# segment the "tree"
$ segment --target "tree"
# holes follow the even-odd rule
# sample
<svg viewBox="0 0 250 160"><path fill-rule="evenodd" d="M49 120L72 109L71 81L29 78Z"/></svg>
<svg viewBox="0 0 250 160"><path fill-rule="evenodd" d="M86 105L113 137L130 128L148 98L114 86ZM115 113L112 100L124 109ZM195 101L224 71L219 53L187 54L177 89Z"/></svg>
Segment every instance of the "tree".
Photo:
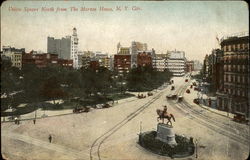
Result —
<svg viewBox="0 0 250 160"><path fill-rule="evenodd" d="M28 65L24 65L22 69L23 80L23 84L22 84L26 99L31 102L38 102L41 98L40 93L39 95L41 85L44 80L47 77L42 75L42 70L36 67L36 65L32 64L26 64Z"/></svg>
<svg viewBox="0 0 250 160"><path fill-rule="evenodd" d="M158 87L164 83L165 82L169 81L172 76L172 73L168 71L170 70L165 70L164 72L160 72L155 70L150 66L142 66L144 67L139 66L136 68L132 68L127 77L127 85L130 90L139 91L146 91L151 90Z"/></svg>
<svg viewBox="0 0 250 160"><path fill-rule="evenodd" d="M42 85L41 92L40 92L42 96L43 96L47 98L52 99L54 104L55 104L55 100L59 98L63 98L67 95L66 94L62 89L58 80L56 77L52 76L53 77L49 77L47 80L46 79Z"/></svg>
<svg viewBox="0 0 250 160"><path fill-rule="evenodd" d="M15 67L12 67L12 64L9 58L4 56L2 57L1 58L1 95L6 95L6 98L2 101L4 102L0 104L4 106L0 108L8 109L7 108L13 107L18 103L14 100L13 96L14 92L16 92L20 90L20 81L19 77L20 73L19 69ZM15 101L16 103L14 103Z"/></svg>

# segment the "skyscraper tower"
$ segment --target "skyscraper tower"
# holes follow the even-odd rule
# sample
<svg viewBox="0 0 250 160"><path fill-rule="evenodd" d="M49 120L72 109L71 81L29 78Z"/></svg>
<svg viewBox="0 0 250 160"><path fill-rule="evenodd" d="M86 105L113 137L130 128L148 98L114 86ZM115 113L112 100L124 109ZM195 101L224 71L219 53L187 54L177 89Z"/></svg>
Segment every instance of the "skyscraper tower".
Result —
<svg viewBox="0 0 250 160"><path fill-rule="evenodd" d="M121 46L120 41L117 45L117 55L119 53Z"/></svg>
<svg viewBox="0 0 250 160"><path fill-rule="evenodd" d="M74 68L78 68L78 42L77 31L75 27L73 29L73 33L71 39L71 59L73 59L73 66Z"/></svg>

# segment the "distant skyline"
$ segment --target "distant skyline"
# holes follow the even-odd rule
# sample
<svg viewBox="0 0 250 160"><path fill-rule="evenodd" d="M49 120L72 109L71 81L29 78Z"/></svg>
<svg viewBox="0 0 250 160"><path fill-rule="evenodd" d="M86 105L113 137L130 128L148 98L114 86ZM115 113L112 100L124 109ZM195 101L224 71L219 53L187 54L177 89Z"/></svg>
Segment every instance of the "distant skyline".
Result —
<svg viewBox="0 0 250 160"><path fill-rule="evenodd" d="M210 1L206 2L198 1L187 2L169 1L136 1L132 2L120 1L94 1L90 2L77 1L5 1L1 7L1 46L12 46L18 48L25 48L27 53L32 50L37 50L47 51L47 36L59 38L72 34L72 28L76 26L79 39L79 50L83 50L100 51L105 53L116 54L116 45L120 42L122 46L130 46L132 41L138 41L148 44L148 49L154 48L157 53L165 53L169 50L175 50L185 51L186 57L190 60L203 60L206 54L210 54L213 49L219 47L216 36L220 38L234 33L248 31L249 21L249 14L247 2L241 1ZM90 8L96 8L97 11L71 11L69 7L74 7L80 9L81 7ZM113 11L99 11L100 7L109 8L113 8ZM42 7L50 8L54 8L54 11L41 11ZM63 8L67 8L67 11L60 11L59 13L55 11L57 7ZM31 12L24 12L24 7L35 9ZM120 7L123 11L115 11ZM132 11L131 8L137 9L141 10ZM19 7L23 11L17 11ZM124 10L127 6L127 11Z"/></svg>

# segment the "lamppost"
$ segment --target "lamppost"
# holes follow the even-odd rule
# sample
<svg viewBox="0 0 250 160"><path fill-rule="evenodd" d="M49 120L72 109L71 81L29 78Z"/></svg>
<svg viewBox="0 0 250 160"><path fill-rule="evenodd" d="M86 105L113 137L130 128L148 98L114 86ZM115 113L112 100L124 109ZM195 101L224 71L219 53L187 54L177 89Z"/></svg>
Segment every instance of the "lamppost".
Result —
<svg viewBox="0 0 250 160"><path fill-rule="evenodd" d="M196 148L196 158L198 158L198 140L196 138L195 142Z"/></svg>
<svg viewBox="0 0 250 160"><path fill-rule="evenodd" d="M232 96L230 95L228 95L229 100L228 103L229 101L227 110L228 112L227 113L227 117L229 117L229 113L231 112L232 104Z"/></svg>

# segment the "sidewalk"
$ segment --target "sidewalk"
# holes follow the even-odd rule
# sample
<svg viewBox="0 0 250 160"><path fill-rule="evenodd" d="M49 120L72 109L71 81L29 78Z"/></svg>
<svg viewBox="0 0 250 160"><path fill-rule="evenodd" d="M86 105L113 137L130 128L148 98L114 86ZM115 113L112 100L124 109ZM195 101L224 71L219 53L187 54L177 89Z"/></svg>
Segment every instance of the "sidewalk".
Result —
<svg viewBox="0 0 250 160"><path fill-rule="evenodd" d="M187 89L191 90L189 94L185 92L184 94L184 98L188 103L193 105L194 106L198 106L211 112L225 117L233 119L234 115L234 114L226 112L227 111L222 111L215 108L209 107L203 104L203 103L198 105L193 102L194 99L197 98L198 98L198 91L195 91L194 88L195 87L191 88L190 89L190 84ZM211 98L205 94L203 94L203 99L206 99ZM192 82L195 82L195 80L192 80Z"/></svg>
<svg viewBox="0 0 250 160"><path fill-rule="evenodd" d="M26 120L32 120L36 118L37 119L39 119L49 117L59 116L73 114L73 109L54 110L45 110L45 111L40 108L37 110L26 114L20 115L20 119L21 121ZM131 97L127 98L121 99L117 101L115 101L114 106L118 104L120 104L132 101L137 99L137 97ZM14 122L14 120L9 120L10 116L6 117L1 117L1 122Z"/></svg>

